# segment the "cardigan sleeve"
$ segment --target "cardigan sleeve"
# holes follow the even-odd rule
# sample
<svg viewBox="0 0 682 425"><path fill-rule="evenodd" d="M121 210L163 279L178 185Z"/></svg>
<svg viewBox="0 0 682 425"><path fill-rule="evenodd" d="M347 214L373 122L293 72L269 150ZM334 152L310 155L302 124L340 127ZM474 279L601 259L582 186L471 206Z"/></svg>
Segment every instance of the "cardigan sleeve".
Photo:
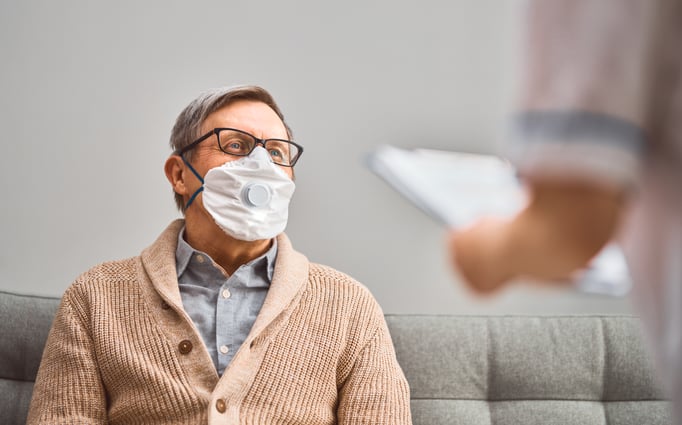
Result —
<svg viewBox="0 0 682 425"><path fill-rule="evenodd" d="M35 384L27 422L28 425L47 424L72 424L77 423L106 424L107 420L105 391L101 379L91 337L87 323L85 309L74 300L74 286L63 297L48 337Z"/></svg>
<svg viewBox="0 0 682 425"><path fill-rule="evenodd" d="M354 362L349 375L339 390L339 403L337 411L337 417L339 425L372 424L411 424L410 400L408 383L397 361L391 338L383 317L381 317L380 325L376 332L359 353Z"/></svg>

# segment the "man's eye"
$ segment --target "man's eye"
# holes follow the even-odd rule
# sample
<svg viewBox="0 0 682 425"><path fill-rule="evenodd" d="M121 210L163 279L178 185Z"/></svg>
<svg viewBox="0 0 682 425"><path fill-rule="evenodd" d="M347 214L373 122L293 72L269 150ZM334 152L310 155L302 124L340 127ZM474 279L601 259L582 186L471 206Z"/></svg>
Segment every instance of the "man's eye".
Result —
<svg viewBox="0 0 682 425"><path fill-rule="evenodd" d="M244 153L247 149L247 144L242 140L237 139L228 140L223 146L223 149L228 153L240 154Z"/></svg>
<svg viewBox="0 0 682 425"><path fill-rule="evenodd" d="M271 149L269 152L271 156L276 158L280 158L283 156L281 151L275 149Z"/></svg>

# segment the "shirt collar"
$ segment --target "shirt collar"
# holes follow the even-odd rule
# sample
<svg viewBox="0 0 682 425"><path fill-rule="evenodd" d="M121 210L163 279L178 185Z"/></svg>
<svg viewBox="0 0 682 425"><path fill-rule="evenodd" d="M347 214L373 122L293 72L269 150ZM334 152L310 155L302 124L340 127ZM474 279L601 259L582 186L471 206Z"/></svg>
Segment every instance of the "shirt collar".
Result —
<svg viewBox="0 0 682 425"><path fill-rule="evenodd" d="M176 252L175 256L176 258L176 263L177 277L179 277L183 274L186 269L191 257L195 251L184 239L184 234L185 230L184 225L178 234L178 238Z"/></svg>
<svg viewBox="0 0 682 425"><path fill-rule="evenodd" d="M185 228L183 227L178 234L178 239L176 253L176 263L177 277L179 278L185 271L190 262L191 257L196 253L202 254L208 256L208 255L192 248L184 239ZM261 261L265 261L266 270L268 281L271 282L273 277L277 254L277 238L272 238L272 244L268 251L264 254L248 263L249 266L257 266Z"/></svg>
<svg viewBox="0 0 682 425"><path fill-rule="evenodd" d="M272 241L272 245L268 251L264 254L266 261L266 268L268 280L272 282L276 260L277 254L277 239L273 237Z"/></svg>

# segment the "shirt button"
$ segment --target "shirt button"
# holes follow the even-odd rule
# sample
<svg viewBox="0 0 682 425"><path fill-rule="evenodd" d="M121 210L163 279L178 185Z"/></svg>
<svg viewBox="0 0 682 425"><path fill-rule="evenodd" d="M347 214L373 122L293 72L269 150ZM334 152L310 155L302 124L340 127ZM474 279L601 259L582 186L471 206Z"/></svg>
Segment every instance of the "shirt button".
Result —
<svg viewBox="0 0 682 425"><path fill-rule="evenodd" d="M192 342L188 340L184 340L180 342L178 347L181 354L188 354L192 351L193 347Z"/></svg>
<svg viewBox="0 0 682 425"><path fill-rule="evenodd" d="M229 347L225 345L222 345L219 350L223 354L227 354L229 351Z"/></svg>
<svg viewBox="0 0 682 425"><path fill-rule="evenodd" d="M231 294L229 290L230 289L224 289L222 292L222 296L225 300L226 299L230 298Z"/></svg>
<svg viewBox="0 0 682 425"><path fill-rule="evenodd" d="M224 400L222 399L218 399L216 402L216 410L220 413L224 413L226 410L226 404Z"/></svg>
<svg viewBox="0 0 682 425"><path fill-rule="evenodd" d="M200 263L204 263L205 259L202 255L196 255L195 257L198 262Z"/></svg>

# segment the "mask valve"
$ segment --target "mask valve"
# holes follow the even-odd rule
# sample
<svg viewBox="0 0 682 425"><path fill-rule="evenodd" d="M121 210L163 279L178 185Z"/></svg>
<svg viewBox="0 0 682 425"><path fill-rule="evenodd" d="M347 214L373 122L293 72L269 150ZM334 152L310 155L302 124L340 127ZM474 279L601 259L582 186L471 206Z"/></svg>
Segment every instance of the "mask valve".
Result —
<svg viewBox="0 0 682 425"><path fill-rule="evenodd" d="M267 206L270 202L271 198L271 194L270 189L266 185L259 183L253 183L246 186L243 190L243 199L248 206L253 207L262 207Z"/></svg>

